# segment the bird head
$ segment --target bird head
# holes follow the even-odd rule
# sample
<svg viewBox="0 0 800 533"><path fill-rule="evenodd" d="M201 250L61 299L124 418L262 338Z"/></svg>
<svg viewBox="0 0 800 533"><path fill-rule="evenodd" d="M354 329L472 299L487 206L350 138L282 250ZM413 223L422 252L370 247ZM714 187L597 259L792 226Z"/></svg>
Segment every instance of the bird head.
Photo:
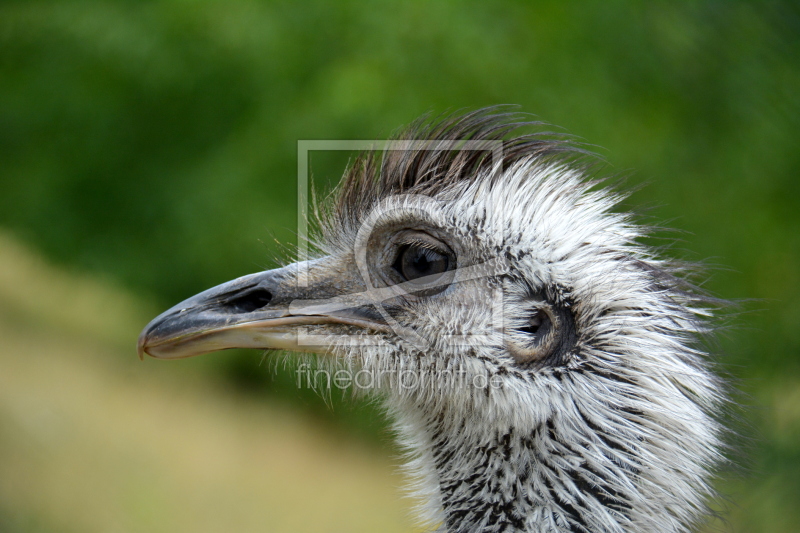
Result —
<svg viewBox="0 0 800 533"><path fill-rule="evenodd" d="M463 388L530 392L530 379L590 365L611 366L615 373L628 374L652 357L661 366L682 360L694 333L703 332L704 299L686 290L688 285L637 241L644 233L627 215L613 211L622 196L604 189L591 176L587 155L551 135L523 134L509 138L509 133L537 124L515 121L513 115L479 111L438 121L420 120L404 131L380 153L368 152L351 164L333 198L319 209L318 257L281 268L244 276L193 296L154 319L140 335L138 352L160 358L181 358L229 348L255 348L324 353L333 360L370 371L369 387L426 394L445 387L439 400L447 402Z"/></svg>
<svg viewBox="0 0 800 533"><path fill-rule="evenodd" d="M334 360L370 370L370 386L398 391L445 388L443 401L463 386L503 388L517 373L572 364L578 360L581 344L576 326L592 310L576 303L597 301L589 276L607 276L595 259L628 247L631 236L621 216L611 214L612 198L590 193L593 183L583 178L587 167L578 163L578 152L559 140L531 134L505 138L517 128L534 125L512 121L510 115L478 112L437 122L418 121L381 151L364 154L351 165L333 199L320 209L319 257L282 268L241 277L187 299L153 320L139 338L139 352L162 358L180 358L228 348L261 348L324 353Z"/></svg>

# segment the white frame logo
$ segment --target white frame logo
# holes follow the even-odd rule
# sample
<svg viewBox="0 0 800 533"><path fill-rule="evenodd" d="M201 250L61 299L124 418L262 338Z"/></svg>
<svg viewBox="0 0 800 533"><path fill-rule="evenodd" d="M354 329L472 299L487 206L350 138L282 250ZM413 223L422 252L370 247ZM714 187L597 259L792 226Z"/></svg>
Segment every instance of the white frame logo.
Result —
<svg viewBox="0 0 800 533"><path fill-rule="evenodd" d="M353 152L402 150L407 151L433 150L440 151L491 151L491 169L499 169L503 159L503 142L499 140L454 140L298 140L298 204L297 208L298 260L300 267L297 278L299 287L308 287L309 280L306 262L309 258L309 157L311 151L349 151ZM356 294L349 294L341 298L298 302L291 304L301 306L308 312L309 306L318 307L321 312L329 312L353 306L354 301L375 307L394 333L410 344L424 351L431 343L414 331L399 324L384 308L383 302L398 295L398 291L405 292L419 289L418 285L410 287L408 283L384 287L374 287L366 262L366 243L380 217L395 209L405 208L410 204L429 215L441 214L442 207L438 201L427 196L400 194L383 199L366 218L359 229L354 252L357 269L367 290ZM456 268L446 284L451 284L496 275L504 270L505 258L494 258L480 264ZM318 346L329 345L333 342L352 342L354 336L344 335L336 336L312 334L305 328L297 328L297 345L302 346ZM493 328L502 330L504 315L502 311L503 300L502 289L497 288L492 291L489 304ZM448 335L448 343L470 345L489 341L488 335L480 334ZM493 216L505 216L509 210L495 206ZM360 335L357 339L359 346L369 345L369 341Z"/></svg>

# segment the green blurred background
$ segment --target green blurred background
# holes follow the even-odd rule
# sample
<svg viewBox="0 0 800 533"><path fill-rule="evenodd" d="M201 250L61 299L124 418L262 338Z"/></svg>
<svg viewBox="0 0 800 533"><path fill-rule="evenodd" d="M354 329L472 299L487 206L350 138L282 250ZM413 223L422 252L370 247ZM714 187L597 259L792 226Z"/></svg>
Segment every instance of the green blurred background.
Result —
<svg viewBox="0 0 800 533"><path fill-rule="evenodd" d="M399 500L396 453L377 408L295 389L290 368L249 351L177 362L136 361L134 348L137 332L156 312L206 287L275 264L295 242L298 139L380 139L423 113L510 103L596 146L613 171L630 172L629 186L639 187L628 203L654 220L681 230L673 254L713 265L707 289L725 298L748 300L720 342L725 368L740 381L745 409L743 472L725 474L726 520L709 524L708 530L786 533L800 531L800 41L800 7L797 2L694 1L690 2L360 2L160 1L50 2L5 0L0 5L0 517L0 531L412 531L407 502ZM335 183L345 157L323 155L311 161L315 179L323 189Z"/></svg>

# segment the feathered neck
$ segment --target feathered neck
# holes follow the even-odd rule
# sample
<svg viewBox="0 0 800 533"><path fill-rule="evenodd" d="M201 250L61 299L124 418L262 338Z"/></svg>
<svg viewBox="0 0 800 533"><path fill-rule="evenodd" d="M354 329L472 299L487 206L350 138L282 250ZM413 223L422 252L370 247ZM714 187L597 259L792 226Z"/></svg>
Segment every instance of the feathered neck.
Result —
<svg viewBox="0 0 800 533"><path fill-rule="evenodd" d="M675 412L669 413L631 392L642 387L621 374L613 375L594 364L585 363L567 371L544 372L532 378L538 386L549 390L553 402L546 417L534 413L526 424L518 412L508 419L475 411L487 402L478 402L469 409L442 407L434 413L407 399L391 404L402 443L412 452L407 469L416 481L411 486L412 495L421 502L421 515L430 524L436 524L440 532L454 533L481 532L593 532L675 532L692 530L705 511L704 499L710 491L706 483L708 463L713 462L705 424L713 424L687 396ZM597 400L597 390L604 390L604 400ZM526 409L524 404L516 406L517 411Z"/></svg>

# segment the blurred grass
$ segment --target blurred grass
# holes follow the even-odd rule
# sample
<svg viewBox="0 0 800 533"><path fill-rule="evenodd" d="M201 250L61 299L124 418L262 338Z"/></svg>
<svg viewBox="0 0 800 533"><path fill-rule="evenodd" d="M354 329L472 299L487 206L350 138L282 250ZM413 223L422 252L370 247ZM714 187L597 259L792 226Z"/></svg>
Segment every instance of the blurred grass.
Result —
<svg viewBox="0 0 800 533"><path fill-rule="evenodd" d="M359 440L330 432L309 414L286 405L274 405L240 393L192 368L154 360L138 361L129 342L147 315L147 307L112 286L55 270L5 235L0 233L0 487L0 530L6 533L41 532L250 532L261 531L292 532L411 531L397 488L400 482L380 450Z"/></svg>
<svg viewBox="0 0 800 533"><path fill-rule="evenodd" d="M296 142L300 139L378 139L424 112L512 103L601 147L614 172L631 173L630 186L646 183L626 204L647 214L645 220L681 230L672 254L717 265L705 287L722 297L749 300L721 341L723 364L745 391L747 474L727 484L733 500L731 529L744 532L800 531L800 436L797 429L797 393L800 382L800 88L800 5L795 1L702 0L694 1L386 2L372 6L356 1L292 3L284 0L42 1L0 2L0 225L59 265L49 296L12 281L4 282L10 312L3 314L22 354L42 351L41 338L72 346L65 358L79 358L93 346L108 347L107 355L86 360L97 372L126 360L138 329L157 311L209 286L272 265L287 254L275 241L295 243ZM295 389L291 373L262 364L252 353L240 352L181 362L175 369L200 379L212 375L248 398L297 410L329 433L355 435L369 446L386 438L377 409L332 398L332 412L317 396ZM316 181L329 186L341 173L342 157L316 153L311 162ZM133 291L141 300L98 289L95 279ZM140 364L124 376L158 380L167 364L151 376ZM45 316L58 335L34 328ZM85 273L77 278L62 273L62 269ZM63 301L58 315L49 300ZM139 301L157 302L144 310Z"/></svg>

